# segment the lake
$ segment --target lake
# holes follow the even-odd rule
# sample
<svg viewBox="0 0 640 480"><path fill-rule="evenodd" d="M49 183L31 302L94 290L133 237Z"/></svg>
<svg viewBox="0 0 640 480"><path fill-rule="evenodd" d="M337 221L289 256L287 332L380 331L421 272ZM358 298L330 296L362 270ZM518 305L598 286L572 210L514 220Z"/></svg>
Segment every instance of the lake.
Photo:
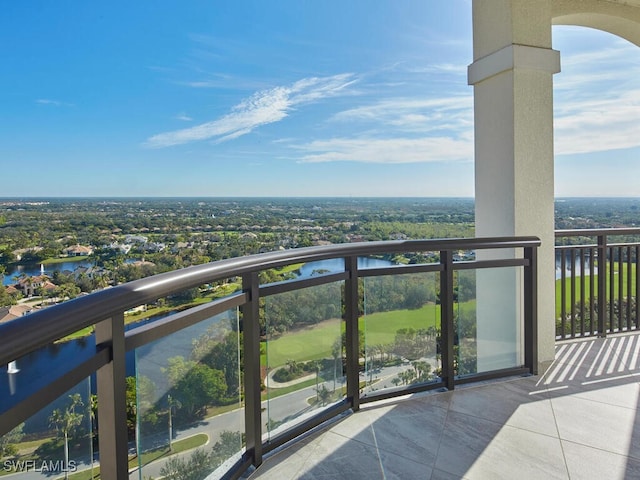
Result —
<svg viewBox="0 0 640 480"><path fill-rule="evenodd" d="M344 260L340 258L333 259L330 259L306 263L299 270L299 278L307 278L314 276L314 272L333 273L344 271ZM394 263L387 260L374 258L362 257L358 257L358 269L375 268L380 268L394 265Z"/></svg>
<svg viewBox="0 0 640 480"><path fill-rule="evenodd" d="M93 266L93 262L85 260L75 261L51 264L41 266L41 264L31 264L19 265L5 273L3 280L3 285L11 285L16 283L14 278L22 274L29 276L41 275L43 273L49 276L52 276L54 272L67 270L72 272L79 267L88 267Z"/></svg>
<svg viewBox="0 0 640 480"><path fill-rule="evenodd" d="M17 360L15 367L20 371L14 374L7 374L7 366L0 367L0 411L4 411L10 406L23 399L66 371L69 363L77 364L90 357L95 350L95 342L94 335L83 338L51 345ZM178 355L188 358L192 347L192 340L203 334L214 323L222 321L226 323L232 320L227 312L213 319L204 321L187 329L175 333L148 346L143 347L134 352L127 352L126 365L127 376L136 375L136 354L139 362L143 359L145 365L155 365L155 369L165 366L168 358ZM344 270L344 261L340 259L329 259L305 264L299 269L298 278L308 278L320 271L335 273ZM370 268L390 266L392 262L380 259L358 258L358 268ZM70 262L48 266L59 270L72 269L81 265L86 266L88 262ZM125 326L127 330L159 319L169 314L164 314ZM160 388L165 387L161 378L153 379ZM40 274L39 266L37 266L35 274ZM52 268L49 272L45 267L45 274L56 270Z"/></svg>

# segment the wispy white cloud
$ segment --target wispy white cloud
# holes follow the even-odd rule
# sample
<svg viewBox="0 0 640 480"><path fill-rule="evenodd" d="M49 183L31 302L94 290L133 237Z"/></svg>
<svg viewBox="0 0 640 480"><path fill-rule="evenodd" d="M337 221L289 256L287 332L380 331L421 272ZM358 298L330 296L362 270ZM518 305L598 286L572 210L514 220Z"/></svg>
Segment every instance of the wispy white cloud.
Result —
<svg viewBox="0 0 640 480"><path fill-rule="evenodd" d="M297 160L302 163L311 163L344 161L370 163L411 163L469 161L473 160L473 99L470 91L468 95L457 95L434 98L423 97L419 98L389 98L340 112L333 116L330 120L346 125L353 131L360 127L368 127L367 133L356 133L350 138L344 135L326 140L318 140L293 147L305 153Z"/></svg>
<svg viewBox="0 0 640 480"><path fill-rule="evenodd" d="M640 147L640 85L636 82L640 75L640 56L636 47L619 41L612 41L605 48L576 53L563 57L563 72L555 77L554 127L555 151L557 155L579 154Z"/></svg>
<svg viewBox="0 0 640 480"><path fill-rule="evenodd" d="M452 74L461 76L466 79L467 65L463 62L458 63L447 63L433 64L421 67L415 66L411 66L407 68L407 71L413 73L445 74Z"/></svg>
<svg viewBox="0 0 640 480"><path fill-rule="evenodd" d="M451 161L473 161L473 142L471 138L429 137L427 138L392 138L388 139L370 138L360 138L356 139L338 138L316 141L297 147L306 152L300 159L299 163L314 163L343 161L384 164L417 163Z"/></svg>
<svg viewBox="0 0 640 480"><path fill-rule="evenodd" d="M185 121L193 121L193 118L189 116L185 113L181 113L177 115L174 117L178 120Z"/></svg>
<svg viewBox="0 0 640 480"><path fill-rule="evenodd" d="M313 102L326 98L344 94L346 88L356 81L352 74L341 74L328 77L315 77L302 79L288 86L281 86L258 92L234 107L230 113L218 119L190 128L162 133L148 138L145 145L152 148L160 148L202 140L213 139L218 142L226 141L247 134L259 126L276 122L285 118L294 107Z"/></svg>
<svg viewBox="0 0 640 480"><path fill-rule="evenodd" d="M555 151L557 155L595 152L636 147L640 147L640 89L624 92L609 98L600 98L596 96L588 100L583 99L572 102L563 103L556 108L555 131Z"/></svg>
<svg viewBox="0 0 640 480"><path fill-rule="evenodd" d="M353 122L355 121L375 123L394 127L404 132L428 132L442 130L451 130L459 134L473 128L473 99L469 91L469 95L465 95L436 98L398 98L386 99L372 104L343 111L335 115L333 119L339 121Z"/></svg>
<svg viewBox="0 0 640 480"><path fill-rule="evenodd" d="M34 102L41 105L45 105L58 107L69 106L73 106L73 104L56 100L48 99L38 99Z"/></svg>

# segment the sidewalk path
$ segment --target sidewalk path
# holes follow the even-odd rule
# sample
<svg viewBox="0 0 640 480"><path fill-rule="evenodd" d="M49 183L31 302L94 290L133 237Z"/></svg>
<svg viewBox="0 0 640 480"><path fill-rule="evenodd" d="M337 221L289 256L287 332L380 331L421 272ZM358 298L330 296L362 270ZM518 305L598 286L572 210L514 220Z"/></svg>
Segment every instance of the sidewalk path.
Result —
<svg viewBox="0 0 640 480"><path fill-rule="evenodd" d="M272 377L279 369L285 367L279 367L270 370L267 375L267 381L266 386L269 388L283 388L298 384L315 378L317 373L313 373L295 379L287 382L278 382Z"/></svg>

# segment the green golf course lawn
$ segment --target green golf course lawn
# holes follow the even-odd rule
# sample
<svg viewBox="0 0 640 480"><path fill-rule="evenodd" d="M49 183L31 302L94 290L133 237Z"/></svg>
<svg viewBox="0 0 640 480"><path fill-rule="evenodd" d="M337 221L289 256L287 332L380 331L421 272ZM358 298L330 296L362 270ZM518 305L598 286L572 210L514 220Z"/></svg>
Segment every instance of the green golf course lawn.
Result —
<svg viewBox="0 0 640 480"><path fill-rule="evenodd" d="M556 318L561 318L561 306L560 297L562 284L562 280L556 280ZM570 278L565 278L565 290L566 294L565 303L565 307L567 311L571 311L571 282ZM628 286L628 282L627 265L623 263L622 280L623 296L627 296ZM614 266L614 286L615 298L617 298L619 290L620 275L617 262ZM635 296L636 288L636 264L631 264L631 288L632 296ZM590 276L586 275L584 281L585 303L591 297ZM576 303L580 301L581 289L581 282L578 274L575 280ZM607 284L606 295L608 300L610 298L609 275L610 275L609 268L607 268ZM596 292L597 290L598 275L595 275L593 280Z"/></svg>
<svg viewBox="0 0 640 480"><path fill-rule="evenodd" d="M276 339L268 341L266 345L266 353L261 356L261 365L267 365L267 355L269 368L274 368L285 365L288 360L299 362L332 357L332 348L336 340L342 336L343 322L338 319L331 319L320 323L314 326L288 332ZM439 327L440 305L428 304L419 309L382 312L366 315L360 318L360 329L364 331L366 345L388 344L394 341L397 330L404 328L427 329L431 326ZM457 304L454 308L459 308L461 312L469 312L475 309L475 300Z"/></svg>

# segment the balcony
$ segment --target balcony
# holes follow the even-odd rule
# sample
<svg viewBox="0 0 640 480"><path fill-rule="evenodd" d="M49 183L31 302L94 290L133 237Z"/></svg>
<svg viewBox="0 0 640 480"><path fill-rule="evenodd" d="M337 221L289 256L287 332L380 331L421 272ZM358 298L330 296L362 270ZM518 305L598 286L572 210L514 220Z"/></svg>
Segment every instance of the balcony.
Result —
<svg viewBox="0 0 640 480"><path fill-rule="evenodd" d="M0 325L5 393L0 398L0 433L5 434L24 422L23 432L44 449L35 457L3 456L3 466L27 478L53 474L84 472L88 478L100 468L101 478L155 478L189 466L175 459L192 459L201 451L201 478L418 478L511 478L526 473L527 478L634 478L640 475L640 455L635 451L640 367L640 341L635 303L638 285L638 229L557 231L558 298L555 363L542 375L536 375L536 238L517 238L379 242L308 248L232 259L164 274L115 287ZM482 329L482 292L501 289L500 278L515 281L522 310L511 318L517 333L506 347L514 356L497 368L489 368L496 350L505 351L504 332ZM225 296L124 331L125 312L198 286L215 284L229 292ZM192 402L194 385L211 383L202 365L218 366L206 405ZM86 348L65 352L71 343L57 340L86 327L95 328L95 335L77 340ZM69 450L63 448L57 417L83 417L69 433ZM268 273L293 265L308 274L276 283ZM424 261L405 265L379 260L407 253ZM510 303L506 297L489 309L500 313ZM224 352L229 363L219 367L214 352ZM132 369L133 363L134 400L126 388ZM598 298L607 298L607 309L598 309ZM46 368L31 368L45 357ZM301 374L289 379L295 363ZM98 412L89 408L97 397ZM238 291L227 289L236 281ZM183 456L172 454L188 448Z"/></svg>
<svg viewBox="0 0 640 480"><path fill-rule="evenodd" d="M640 256L640 229L634 228L562 230L556 231L556 269L559 286L556 304L556 339L564 339L636 331L640 323L640 313L637 308L637 300L640 296L640 271L637 267Z"/></svg>
<svg viewBox="0 0 640 480"><path fill-rule="evenodd" d="M420 241L378 242L298 249L233 259L172 272L121 285L0 325L3 346L0 357L4 379L0 418L0 433L26 434L38 445L36 454L21 464L18 456L8 455L3 467L23 475L95 472L99 467L101 478L156 477L189 468L200 468L200 478L235 478L262 464L264 458L278 458L280 448L299 438L302 446L316 428L356 411L346 422L365 420L390 408L380 403L402 396L445 390L450 392L476 382L536 374L536 250L540 241L534 238L487 238ZM238 288L219 298L125 330L125 311L175 296L194 288L227 288L236 283ZM285 281L270 282L271 273L292 265L311 265L319 261L335 262L340 268L315 268L309 275ZM510 334L482 329L488 310L503 314L512 311ZM412 264L361 265L366 258L393 258L405 253L418 254L423 261ZM518 307L508 305L513 301L496 291L505 279L515 286ZM59 340L88 328L96 331L73 344ZM481 283L491 308L482 311ZM437 394L427 401L446 402L449 397ZM171 455L186 448L191 456ZM207 441L205 449L192 450ZM98 444L91 440L97 430Z"/></svg>
<svg viewBox="0 0 640 480"><path fill-rule="evenodd" d="M563 341L558 343L556 361L544 375L514 378L461 387L449 392L421 394L363 407L357 414L347 416L278 452L264 462L250 479L278 478L284 480L303 478L396 479L488 479L538 478L543 479L627 479L640 477L640 453L637 447L640 436L639 398L640 338L636 333L622 336Z"/></svg>

